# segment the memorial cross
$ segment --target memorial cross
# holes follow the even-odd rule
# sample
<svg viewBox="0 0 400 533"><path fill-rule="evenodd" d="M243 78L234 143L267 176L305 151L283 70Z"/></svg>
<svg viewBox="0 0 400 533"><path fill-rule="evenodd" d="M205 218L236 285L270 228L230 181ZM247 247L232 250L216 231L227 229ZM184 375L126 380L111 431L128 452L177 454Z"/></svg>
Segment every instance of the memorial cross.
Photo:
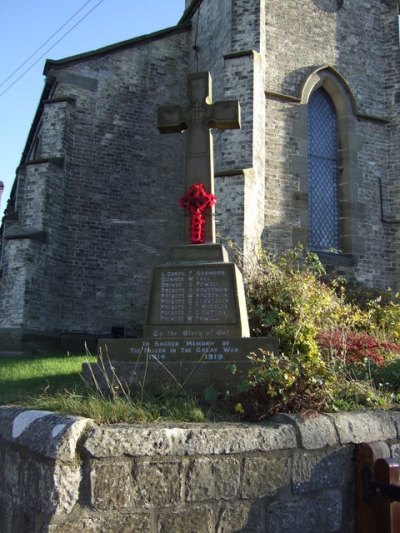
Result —
<svg viewBox="0 0 400 533"><path fill-rule="evenodd" d="M187 86L189 105L185 107L174 105L160 107L158 113L158 129L162 134L179 133L186 131L185 165L185 194L194 183L202 183L209 194L214 194L213 140L210 128L225 129L240 129L240 108L238 100L229 100L212 103L212 80L209 72L188 74ZM205 229L205 243L215 243L215 230L214 207L207 209ZM189 217L185 217L184 230L184 243L190 242L190 224Z"/></svg>

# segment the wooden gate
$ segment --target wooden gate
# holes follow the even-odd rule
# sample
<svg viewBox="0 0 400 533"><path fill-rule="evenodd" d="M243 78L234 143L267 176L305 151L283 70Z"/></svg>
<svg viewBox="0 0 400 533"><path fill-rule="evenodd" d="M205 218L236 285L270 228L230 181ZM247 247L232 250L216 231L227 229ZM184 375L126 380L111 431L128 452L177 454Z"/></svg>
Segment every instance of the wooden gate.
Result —
<svg viewBox="0 0 400 533"><path fill-rule="evenodd" d="M400 533L400 469L398 460L390 458L390 452L386 443L382 442L367 444L361 444L356 447L356 501L357 533Z"/></svg>

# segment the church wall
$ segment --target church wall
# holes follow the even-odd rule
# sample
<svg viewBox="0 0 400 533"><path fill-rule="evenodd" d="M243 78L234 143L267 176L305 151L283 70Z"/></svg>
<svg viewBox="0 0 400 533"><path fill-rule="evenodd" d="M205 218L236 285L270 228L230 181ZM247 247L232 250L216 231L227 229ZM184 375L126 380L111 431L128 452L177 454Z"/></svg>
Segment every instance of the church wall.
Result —
<svg viewBox="0 0 400 533"><path fill-rule="evenodd" d="M201 3L192 19L192 46L197 45L197 53L191 52L190 69L210 70L213 80L214 92L213 99L239 99L241 108L241 130L214 132L214 147L216 179L216 192L218 199L216 211L217 225L217 233L223 239L235 239L239 246L250 249L259 241L263 226L264 168L265 163L264 150L264 96L263 69L259 67L263 60L262 56L258 53L263 41L264 29L260 22L263 11L262 2L257 1L249 3L241 0L214 2L209 0Z"/></svg>
<svg viewBox="0 0 400 533"><path fill-rule="evenodd" d="M400 161L400 64L399 29L398 19L393 13L393 2L389 1L382 3L382 8L385 37L385 61L384 65L385 85L387 97L388 112L391 120L390 129L390 144L387 173L380 175L383 191L382 208L386 231L390 234L392 244L390 248L393 277L393 286L396 290L400 290L400 179L399 175Z"/></svg>
<svg viewBox="0 0 400 533"><path fill-rule="evenodd" d="M65 260L63 241L64 222L63 217L64 167L65 144L71 135L71 103L64 101L50 103L44 102L36 133L33 139L31 153L26 155L18 170L16 194L14 201L14 215L5 218L4 227L4 249L0 282L0 341L2 350L18 351L18 346L28 338L45 332L54 335L60 330L60 306L59 295L62 290L63 268Z"/></svg>
<svg viewBox="0 0 400 533"><path fill-rule="evenodd" d="M192 17L192 29L190 37L189 64L189 72L206 71L211 72L213 91L213 101L226 99L225 86L224 55L231 52L232 12L231 0L220 0L216 2L212 0L204 0ZM214 145L214 166L217 173L223 165L222 155L223 139L223 132L213 129ZM193 48L197 46L197 53ZM235 132L228 132L229 135Z"/></svg>
<svg viewBox="0 0 400 533"><path fill-rule="evenodd" d="M232 0L233 9L232 24L232 51L236 52L248 50L253 50L260 53L264 50L265 42L265 31L264 27L265 21L265 0L253 0L249 2L246 0Z"/></svg>
<svg viewBox="0 0 400 533"><path fill-rule="evenodd" d="M26 166L25 198L21 200L21 225L26 229L31 226L31 231L35 232L38 238L30 239L28 247L29 253L25 292L24 326L31 330L48 331L58 332L60 328L60 308L59 295L62 288L63 272L65 257L63 243L63 227L62 206L64 178L63 169L50 162L43 161L38 163L32 162Z"/></svg>
<svg viewBox="0 0 400 533"><path fill-rule="evenodd" d="M265 194L265 227L263 235L263 240L267 246L275 252L279 252L292 246L292 228L300 225L300 212L296 195L298 188L298 178L294 173L291 163L291 159L298 152L299 142L296 138L293 130L297 111L297 104L267 98L266 103L266 160L265 167L266 171Z"/></svg>
<svg viewBox="0 0 400 533"><path fill-rule="evenodd" d="M346 79L355 95L361 112L376 115L384 115L386 111L385 96L381 89L383 80L381 6L380 0L359 0L355 2L344 2L342 8L336 12L330 12L321 6L336 3L323 0L293 0L282 9L282 4L271 0L266 0L266 62L268 90L298 96L300 89L306 78L317 67L326 64L334 66Z"/></svg>
<svg viewBox="0 0 400 533"><path fill-rule="evenodd" d="M58 80L54 98L75 98L75 131L74 140L67 156L64 207L65 230L64 241L66 262L63 277L61 320L64 331L78 333L82 331L109 334L113 326L126 328L126 333L134 332L135 323L143 322L150 281L151 268L161 261L170 244L179 243L181 232L181 214L177 205L177 196L183 189L183 145L181 136L160 136L157 127L157 109L159 105L180 103L185 99L187 60L187 36L185 30L170 36L137 45L127 49L86 59L54 69L49 73Z"/></svg>
<svg viewBox="0 0 400 533"><path fill-rule="evenodd" d="M28 246L29 242L25 240L15 240L11 241L5 241L4 248L2 265L1 288L2 293L0 319L0 327L4 329L17 328L23 326L24 322L24 308L25 294L26 272L26 262L28 258Z"/></svg>
<svg viewBox="0 0 400 533"><path fill-rule="evenodd" d="M358 252L357 263L355 271L358 279L368 286L385 288L393 283L392 270L392 259L390 234L387 227L382 224L379 193L379 172L386 173L387 161L388 128L379 124L375 124L364 121L358 121L358 128L363 141L359 151L359 166L363 180L358 189L358 207L359 211L358 234L361 245Z"/></svg>
<svg viewBox="0 0 400 533"><path fill-rule="evenodd" d="M370 285L385 286L393 282L392 263L387 253L393 245L390 234L380 221L379 202L379 184L376 173L377 168L386 174L388 136L389 130L385 120L389 112L384 82L382 7L380 1L344 2L342 8L337 11L332 10L337 3L324 0L295 0L282 7L281 3L266 0L266 45L265 62L266 116L266 153L265 224L264 243L277 252L299 242L308 245L307 232L308 220L307 191L304 187L304 178L307 172L306 106L300 101L302 86L313 71L326 64L333 67L348 85L355 101L355 115L349 118L354 124L354 138L348 162L350 177L353 181L341 203L342 216L349 218L353 234L346 247L353 259L348 270L337 261L349 274L355 273L359 280ZM396 10L392 8L391 17L396 18Z"/></svg>

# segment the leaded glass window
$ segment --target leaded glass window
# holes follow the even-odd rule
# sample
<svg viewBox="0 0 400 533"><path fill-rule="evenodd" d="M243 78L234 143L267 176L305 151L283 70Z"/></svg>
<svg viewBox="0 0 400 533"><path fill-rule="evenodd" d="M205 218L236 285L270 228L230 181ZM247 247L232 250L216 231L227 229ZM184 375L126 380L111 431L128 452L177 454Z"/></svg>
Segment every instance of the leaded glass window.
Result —
<svg viewBox="0 0 400 533"><path fill-rule="evenodd" d="M310 249L317 251L330 251L339 249L339 213L338 190L338 158L337 135L337 117L335 108L330 97L324 89L320 88L311 95L308 106L308 187L309 211Z"/></svg>

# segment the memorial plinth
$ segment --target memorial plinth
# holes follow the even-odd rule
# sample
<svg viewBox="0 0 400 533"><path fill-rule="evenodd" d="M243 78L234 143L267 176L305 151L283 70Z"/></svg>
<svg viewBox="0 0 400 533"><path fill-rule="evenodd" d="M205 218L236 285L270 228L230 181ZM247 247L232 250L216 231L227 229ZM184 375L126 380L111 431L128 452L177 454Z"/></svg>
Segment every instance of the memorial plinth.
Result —
<svg viewBox="0 0 400 533"><path fill-rule="evenodd" d="M229 368L233 363L236 368L245 372L250 365L247 355L260 349L277 353L278 343L277 338L250 338L246 305L242 277L238 267L229 261L226 251L220 244L201 245L184 245L172 249L169 263L154 269L143 339L104 339L99 342L100 352L109 358L119 378L134 386L144 381L148 391L159 392L164 387L179 384L187 390L200 393L210 385L220 392L231 390L240 378L240 372L234 375Z"/></svg>
<svg viewBox="0 0 400 533"><path fill-rule="evenodd" d="M152 287L146 323L144 329L144 337L152 339L163 337L178 337L191 338L206 337L221 338L250 336L242 277L236 265L227 261L226 253L222 246L214 245L205 245L203 257L195 262L191 259L199 250L199 245L187 245L171 251L176 263L154 269Z"/></svg>

